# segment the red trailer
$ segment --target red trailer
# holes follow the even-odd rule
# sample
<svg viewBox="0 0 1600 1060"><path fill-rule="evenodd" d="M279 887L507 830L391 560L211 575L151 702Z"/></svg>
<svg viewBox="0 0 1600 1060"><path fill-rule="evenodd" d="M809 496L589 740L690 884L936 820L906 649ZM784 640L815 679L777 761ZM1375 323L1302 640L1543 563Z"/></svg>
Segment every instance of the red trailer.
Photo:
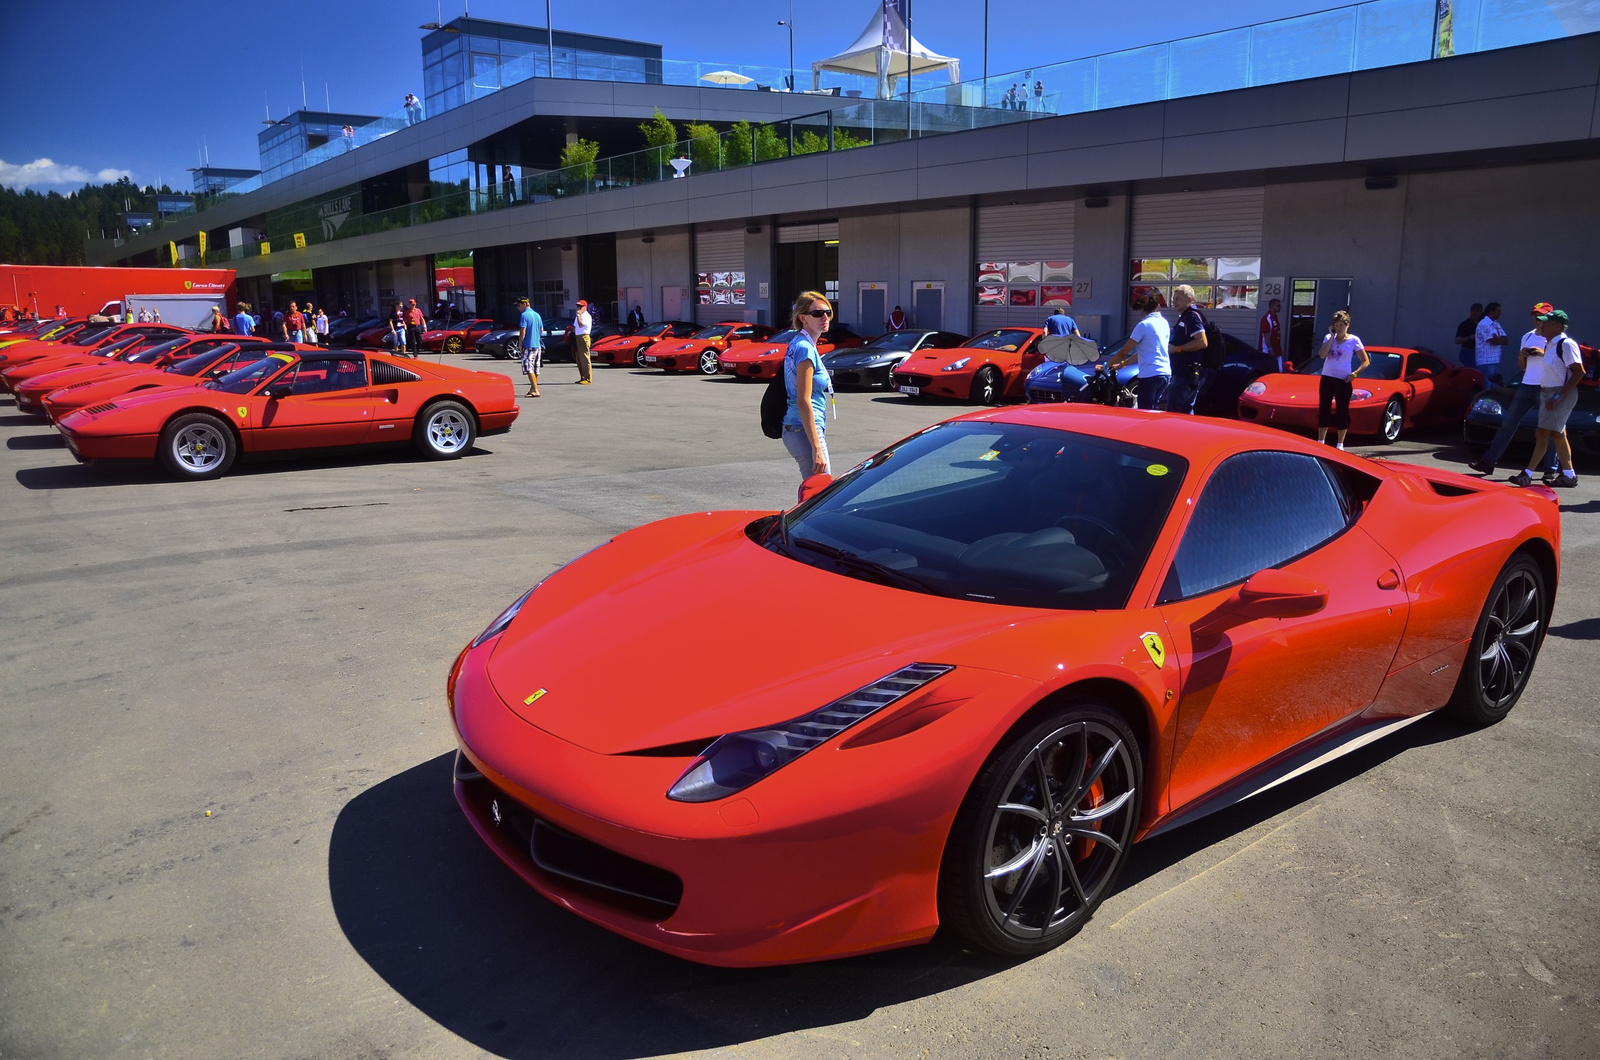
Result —
<svg viewBox="0 0 1600 1060"><path fill-rule="evenodd" d="M236 309L235 269L185 269L9 265L0 263L0 305L13 306L19 311L33 310L41 317L53 316L59 304L69 316L85 316L103 312L120 316L125 295L186 295L209 296L224 304L229 315Z"/></svg>

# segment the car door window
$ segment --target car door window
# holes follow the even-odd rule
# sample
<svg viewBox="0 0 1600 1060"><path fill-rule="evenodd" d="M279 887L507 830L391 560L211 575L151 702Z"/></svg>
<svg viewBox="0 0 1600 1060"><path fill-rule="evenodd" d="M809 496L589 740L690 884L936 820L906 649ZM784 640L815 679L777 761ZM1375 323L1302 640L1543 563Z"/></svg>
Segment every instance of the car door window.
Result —
<svg viewBox="0 0 1600 1060"><path fill-rule="evenodd" d="M1196 596L1243 581L1260 570L1279 566L1320 546L1343 531L1348 524L1347 502L1316 457L1288 452L1258 451L1231 456L1215 470L1201 493L1162 589L1160 604Z"/></svg>
<svg viewBox="0 0 1600 1060"><path fill-rule="evenodd" d="M353 357L334 360L303 361L293 382L293 394L297 396L335 392L367 386L365 362Z"/></svg>
<svg viewBox="0 0 1600 1060"><path fill-rule="evenodd" d="M1419 369L1426 368L1436 375L1443 374L1447 368L1446 364L1434 356L1420 352L1410 355L1406 370L1408 375Z"/></svg>

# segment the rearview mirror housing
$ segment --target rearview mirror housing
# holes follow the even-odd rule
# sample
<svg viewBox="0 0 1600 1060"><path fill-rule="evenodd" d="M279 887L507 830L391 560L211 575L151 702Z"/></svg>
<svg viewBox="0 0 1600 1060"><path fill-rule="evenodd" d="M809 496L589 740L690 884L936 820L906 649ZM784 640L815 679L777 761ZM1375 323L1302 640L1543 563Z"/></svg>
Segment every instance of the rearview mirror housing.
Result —
<svg viewBox="0 0 1600 1060"><path fill-rule="evenodd" d="M799 490L799 501L803 503L824 490L834 481L830 474L824 473L810 476L803 481Z"/></svg>

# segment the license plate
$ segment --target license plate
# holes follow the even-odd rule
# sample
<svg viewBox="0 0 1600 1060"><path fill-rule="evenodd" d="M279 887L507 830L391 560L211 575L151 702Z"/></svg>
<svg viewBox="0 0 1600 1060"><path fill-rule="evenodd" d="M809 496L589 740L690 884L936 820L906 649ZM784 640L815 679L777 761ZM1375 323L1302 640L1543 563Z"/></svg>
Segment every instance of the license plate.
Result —
<svg viewBox="0 0 1600 1060"><path fill-rule="evenodd" d="M900 393L915 396L920 394L920 387L905 385L901 385L897 388Z"/></svg>
<svg viewBox="0 0 1600 1060"><path fill-rule="evenodd" d="M655 356L649 355L645 355L642 360L646 363L656 363L657 359Z"/></svg>

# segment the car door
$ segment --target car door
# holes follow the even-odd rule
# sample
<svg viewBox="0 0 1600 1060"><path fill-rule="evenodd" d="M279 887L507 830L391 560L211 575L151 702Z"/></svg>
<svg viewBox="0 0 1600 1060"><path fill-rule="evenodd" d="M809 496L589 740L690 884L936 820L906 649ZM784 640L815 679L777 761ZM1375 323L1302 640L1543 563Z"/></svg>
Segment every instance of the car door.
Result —
<svg viewBox="0 0 1600 1060"><path fill-rule="evenodd" d="M266 400L256 423L257 449L264 452L352 445L369 440L377 398L369 384L366 359L356 354L338 357L314 357L301 360L294 368L275 379L263 392Z"/></svg>
<svg viewBox="0 0 1600 1060"><path fill-rule="evenodd" d="M1184 530L1157 600L1180 672L1180 696L1172 749L1171 808L1182 807L1262 762L1367 707L1375 700L1404 632L1407 606L1397 563L1350 517L1354 507L1337 473L1318 457L1265 449L1230 456L1212 470ZM1259 571L1279 570L1326 591L1326 605L1289 614L1241 600L1240 585Z"/></svg>
<svg viewBox="0 0 1600 1060"><path fill-rule="evenodd" d="M1443 364L1429 363L1433 359L1422 353L1410 352L1405 354L1402 376L1408 390L1407 405L1407 416L1412 423L1423 422L1433 417L1432 406L1437 388L1441 382L1439 370ZM1419 369L1424 369L1429 373L1425 376L1418 376Z"/></svg>

